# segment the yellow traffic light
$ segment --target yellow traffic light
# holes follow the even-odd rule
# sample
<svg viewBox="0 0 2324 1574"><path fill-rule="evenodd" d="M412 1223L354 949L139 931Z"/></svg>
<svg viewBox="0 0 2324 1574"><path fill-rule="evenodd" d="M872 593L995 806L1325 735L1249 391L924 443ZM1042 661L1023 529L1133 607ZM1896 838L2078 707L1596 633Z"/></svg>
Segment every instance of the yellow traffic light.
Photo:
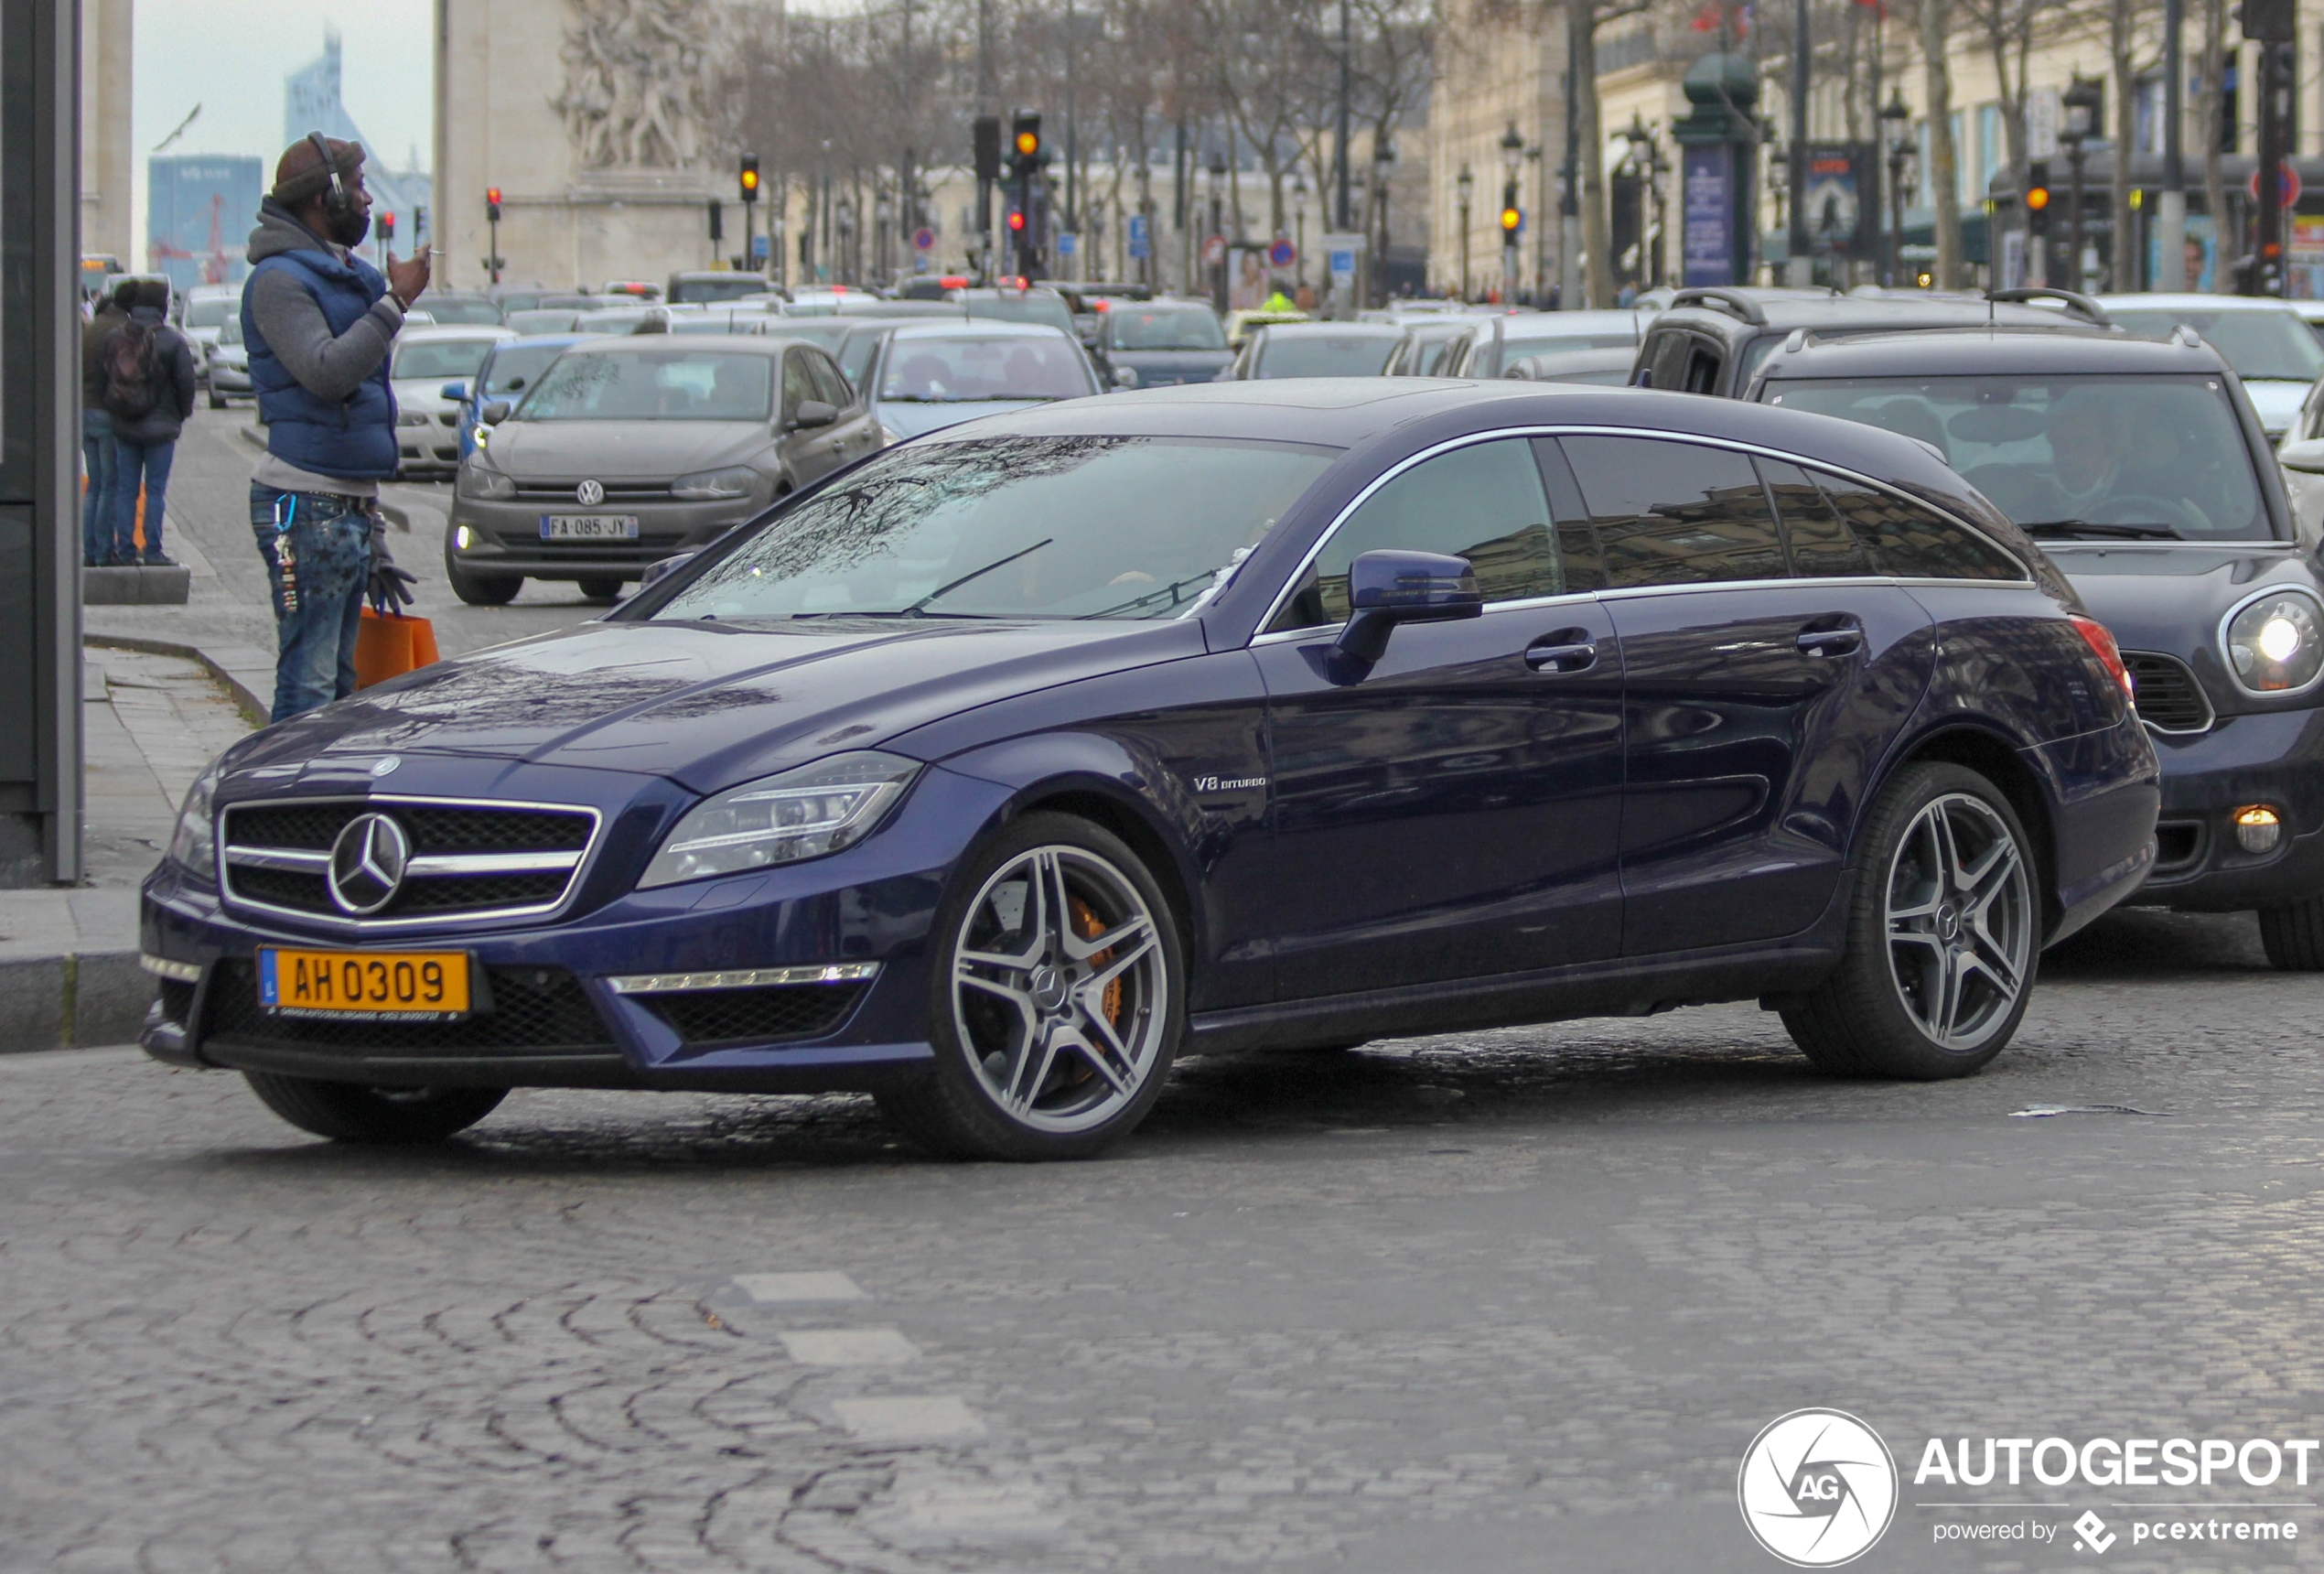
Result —
<svg viewBox="0 0 2324 1574"><path fill-rule="evenodd" d="M1501 227L1505 233L1513 234L1517 232L1522 222L1522 214L1517 208L1511 206L1502 208L1500 217Z"/></svg>
<svg viewBox="0 0 2324 1574"><path fill-rule="evenodd" d="M2034 186L2029 188L2025 196L2025 203L2028 209L2036 211L2040 211L2048 207L2050 198L2050 190L2045 187Z"/></svg>
<svg viewBox="0 0 2324 1574"><path fill-rule="evenodd" d="M1029 157L1038 153L1039 146L1038 134L1030 130L1021 130L1017 133L1015 143L1016 150L1020 156Z"/></svg>

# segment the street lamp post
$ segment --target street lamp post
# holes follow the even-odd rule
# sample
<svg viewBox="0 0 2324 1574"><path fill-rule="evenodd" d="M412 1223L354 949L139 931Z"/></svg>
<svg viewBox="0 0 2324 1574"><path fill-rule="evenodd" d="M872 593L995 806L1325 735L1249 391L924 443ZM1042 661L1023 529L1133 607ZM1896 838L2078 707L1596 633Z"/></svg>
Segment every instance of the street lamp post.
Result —
<svg viewBox="0 0 2324 1574"><path fill-rule="evenodd" d="M1368 248L1371 257L1371 275L1376 286L1374 304L1385 306L1388 294L1385 268L1389 243L1389 212L1390 172L1396 155L1393 143L1383 135L1376 137L1373 154L1377 225L1376 246Z"/></svg>
<svg viewBox="0 0 2324 1574"><path fill-rule="evenodd" d="M875 202L877 269L883 283L893 283L896 274L892 245L894 208L889 195L883 189Z"/></svg>
<svg viewBox="0 0 2324 1574"><path fill-rule="evenodd" d="M1295 221L1295 247L1296 253L1295 271L1295 285L1301 289L1306 288L1307 251L1305 241L1305 228L1307 203L1309 193L1303 173L1296 177L1293 196Z"/></svg>
<svg viewBox="0 0 2324 1574"><path fill-rule="evenodd" d="M1464 161L1456 179L1458 216L1460 239L1460 266L1459 298L1466 301L1469 295L1470 260L1470 207L1475 178Z"/></svg>
<svg viewBox="0 0 2324 1574"><path fill-rule="evenodd" d="M1641 214L1641 275L1645 287L1658 286L1662 282L1662 242L1665 220L1662 179L1668 172L1655 132L1643 122L1642 113L1634 112L1631 124L1619 133L1631 148L1631 162L1646 189L1646 211Z"/></svg>
<svg viewBox="0 0 2324 1574"><path fill-rule="evenodd" d="M1222 243L1223 226L1222 182L1228 171L1223 150L1214 149L1210 155L1208 167L1210 204L1210 234L1205 243L1206 248L1214 243L1220 243L1218 258L1213 266L1213 296L1215 308L1223 315L1228 309L1228 279L1226 252Z"/></svg>
<svg viewBox="0 0 2324 1574"><path fill-rule="evenodd" d="M2086 286L2082 262L2084 248L2083 203L2084 143L2097 129L2097 121L2103 101L2103 89L2098 81L2077 74L2060 100L2064 120L2058 135L2067 148L2070 171L2068 210L2068 230L2071 257L2066 272L2069 286L2079 293Z"/></svg>
<svg viewBox="0 0 2324 1574"><path fill-rule="evenodd" d="M1900 254L1903 203L1898 189L1903 160L1910 156L1910 145L1904 132L1910 113L1898 89L1892 87L1890 100L1877 112L1887 134L1888 146L1886 150L1889 186L1889 222L1884 258L1884 283L1892 288L1898 284L1901 272Z"/></svg>
<svg viewBox="0 0 2324 1574"><path fill-rule="evenodd" d="M1500 294L1503 306L1513 303L1518 268L1518 247L1522 211L1518 204L1518 178L1525 145L1512 119L1500 142L1504 167L1504 181L1500 222L1502 238L1502 282Z"/></svg>
<svg viewBox="0 0 2324 1574"><path fill-rule="evenodd" d="M1781 143L1770 141L1766 145L1769 165L1766 178L1767 187L1774 205L1774 229L1788 232L1786 222L1786 205L1790 184L1790 160L1788 152Z"/></svg>
<svg viewBox="0 0 2324 1574"><path fill-rule="evenodd" d="M1546 219L1549 210L1547 196L1545 162L1542 144L1536 143L1526 148L1524 156L1533 167L1532 184L1535 194L1533 296L1537 307L1544 303L1547 296Z"/></svg>

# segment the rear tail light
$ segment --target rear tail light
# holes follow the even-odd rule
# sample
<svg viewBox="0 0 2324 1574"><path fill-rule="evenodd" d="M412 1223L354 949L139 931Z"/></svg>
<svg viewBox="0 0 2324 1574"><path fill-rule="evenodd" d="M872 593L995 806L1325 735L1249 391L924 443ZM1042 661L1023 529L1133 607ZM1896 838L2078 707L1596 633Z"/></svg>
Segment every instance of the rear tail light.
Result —
<svg viewBox="0 0 2324 1574"><path fill-rule="evenodd" d="M2070 620L2098 659L2101 664L2121 689L2127 704L2136 708L2135 682L2121 655L2116 642L2109 629L2096 620L2082 615L2071 615Z"/></svg>

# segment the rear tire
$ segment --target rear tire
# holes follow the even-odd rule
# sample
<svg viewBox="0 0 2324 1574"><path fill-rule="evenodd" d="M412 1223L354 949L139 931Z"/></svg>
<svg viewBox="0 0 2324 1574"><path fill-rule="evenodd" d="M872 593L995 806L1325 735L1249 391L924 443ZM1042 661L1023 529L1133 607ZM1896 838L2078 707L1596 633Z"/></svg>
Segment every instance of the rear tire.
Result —
<svg viewBox="0 0 2324 1574"><path fill-rule="evenodd" d="M2285 906L2260 910L2257 914L2264 948L2271 965L2281 971L2324 971L2324 897L2314 897Z"/></svg>
<svg viewBox="0 0 2324 1574"><path fill-rule="evenodd" d="M625 582L619 577L592 577L580 579L577 584L580 594L585 598L593 601L610 602L619 598Z"/></svg>
<svg viewBox="0 0 2324 1574"><path fill-rule="evenodd" d="M1825 981L1782 1009L1783 1023L1812 1063L1826 1073L1924 1081L1972 1075L1991 1062L2012 1038L2028 1002L2038 965L2040 922L2029 841L2010 803L1985 778L1958 765L1928 762L1902 771L1876 804L1851 870L1845 954Z"/></svg>
<svg viewBox="0 0 2324 1574"><path fill-rule="evenodd" d="M1092 1157L1136 1128L1158 1097L1185 1030L1186 969L1172 911L1149 870L1119 837L1074 815L1036 813L1009 825L963 863L937 915L927 1009L936 1063L924 1077L878 1095L882 1111L921 1145L944 1157L1024 1161Z"/></svg>
<svg viewBox="0 0 2324 1574"><path fill-rule="evenodd" d="M473 573L463 568L447 547L444 557L447 580L456 597L466 604L480 606L503 606L512 601L522 588L522 576L492 575Z"/></svg>
<svg viewBox="0 0 2324 1574"><path fill-rule="evenodd" d="M242 1074L257 1096L277 1116L305 1131L339 1142L376 1145L424 1145L440 1141L482 1119L505 1099L508 1089L454 1087L382 1089L351 1083L251 1071Z"/></svg>

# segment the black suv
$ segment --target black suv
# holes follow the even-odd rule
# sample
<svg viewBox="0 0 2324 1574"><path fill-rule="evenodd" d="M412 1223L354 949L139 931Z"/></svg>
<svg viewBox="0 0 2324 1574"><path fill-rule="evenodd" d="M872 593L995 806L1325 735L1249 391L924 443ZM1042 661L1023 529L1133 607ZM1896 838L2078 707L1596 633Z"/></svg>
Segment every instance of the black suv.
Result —
<svg viewBox="0 0 2324 1574"><path fill-rule="evenodd" d="M1827 340L1860 335L1974 326L2096 332L2111 328L2104 311L2087 297L2059 290L2003 290L1983 298L1928 295L1921 292L1813 296L1802 292L1705 286L1677 290L1669 308L1654 318L1641 343L1631 378L1638 386L1724 396L1740 396L1769 355L1797 333ZM2038 300L2055 301L2053 307L2027 304Z"/></svg>
<svg viewBox="0 0 2324 1574"><path fill-rule="evenodd" d="M1769 356L1747 396L1762 403L1855 420L1920 439L2041 544L2118 642L2164 770L2156 869L2133 902L2193 911L2257 911L2268 956L2278 967L2324 970L2324 594L2313 532L2298 524L2253 404L2223 358L2189 329L2160 342L2122 335L1970 330L1789 341ZM2020 674L1996 667L1993 683L2022 683Z"/></svg>

